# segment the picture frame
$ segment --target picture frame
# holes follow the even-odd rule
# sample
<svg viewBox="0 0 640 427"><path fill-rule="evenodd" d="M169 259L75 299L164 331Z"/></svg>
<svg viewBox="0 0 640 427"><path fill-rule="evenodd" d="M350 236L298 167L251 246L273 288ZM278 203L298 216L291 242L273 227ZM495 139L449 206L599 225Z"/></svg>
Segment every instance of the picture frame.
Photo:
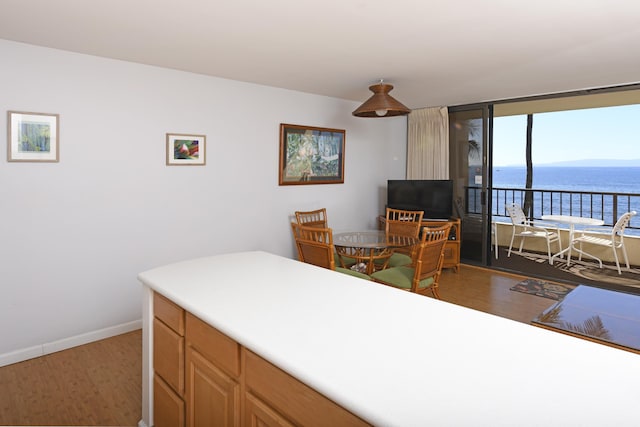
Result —
<svg viewBox="0 0 640 427"><path fill-rule="evenodd" d="M13 111L7 111L7 160L10 162L59 162L59 114Z"/></svg>
<svg viewBox="0 0 640 427"><path fill-rule="evenodd" d="M280 124L279 178L279 185L339 184L344 183L344 168L345 130L288 124Z"/></svg>
<svg viewBox="0 0 640 427"><path fill-rule="evenodd" d="M202 166L206 165L206 135L166 133L166 165L171 166Z"/></svg>

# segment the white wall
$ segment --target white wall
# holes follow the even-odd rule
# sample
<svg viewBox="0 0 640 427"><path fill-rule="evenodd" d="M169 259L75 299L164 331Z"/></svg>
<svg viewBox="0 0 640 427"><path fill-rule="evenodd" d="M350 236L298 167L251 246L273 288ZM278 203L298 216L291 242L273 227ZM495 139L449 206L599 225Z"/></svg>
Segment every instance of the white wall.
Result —
<svg viewBox="0 0 640 427"><path fill-rule="evenodd" d="M25 349L137 321L141 318L141 287L136 278L137 273L163 264L200 256L235 251L262 250L293 257L294 251L288 221L293 211L326 207L333 229L375 227L375 216L384 209L386 180L405 178L406 118L391 118L378 120L354 118L351 114L357 103L280 89L60 51L0 40L0 134L6 135L6 110L60 113L60 163L11 163L0 160L0 321L1 325L0 357L25 353ZM279 123L286 123L346 129L345 184L278 187ZM165 165L165 134L169 132L207 135L207 165L203 167L169 167Z"/></svg>

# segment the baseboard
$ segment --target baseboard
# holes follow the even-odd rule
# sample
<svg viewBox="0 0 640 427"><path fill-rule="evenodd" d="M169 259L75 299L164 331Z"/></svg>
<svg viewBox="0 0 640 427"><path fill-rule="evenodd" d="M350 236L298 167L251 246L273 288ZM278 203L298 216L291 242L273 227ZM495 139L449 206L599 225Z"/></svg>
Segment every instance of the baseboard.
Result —
<svg viewBox="0 0 640 427"><path fill-rule="evenodd" d="M141 419L138 423L138 427L148 427L146 423L142 420Z"/></svg>
<svg viewBox="0 0 640 427"><path fill-rule="evenodd" d="M49 354L74 347L136 330L142 328L142 320L134 321L66 338L49 343L45 343L35 346L3 354L0 354L0 367L4 366Z"/></svg>

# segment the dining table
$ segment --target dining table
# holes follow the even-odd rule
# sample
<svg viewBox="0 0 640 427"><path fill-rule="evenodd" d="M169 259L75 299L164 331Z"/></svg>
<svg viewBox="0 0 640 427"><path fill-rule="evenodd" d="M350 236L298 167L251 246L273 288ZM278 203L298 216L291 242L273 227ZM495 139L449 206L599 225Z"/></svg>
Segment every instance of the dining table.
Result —
<svg viewBox="0 0 640 427"><path fill-rule="evenodd" d="M567 266L570 266L570 259L572 250L586 255L591 257L593 256L573 246L573 236L575 232L575 227L578 226L586 227L593 226L600 226L604 225L604 221L600 219L588 217L584 217L572 215L542 215L541 219L545 221L556 223L567 224L569 227L569 243L566 248L563 249L551 257L552 264L555 257L561 257L567 252Z"/></svg>
<svg viewBox="0 0 640 427"><path fill-rule="evenodd" d="M357 263L351 268L365 273L370 274L377 270L386 268L389 260L395 249L409 247L419 243L419 238L394 234L390 234L379 230L359 230L357 231L347 231L334 233L333 237L333 241L338 257L338 261L342 267L346 267L346 259L355 259Z"/></svg>

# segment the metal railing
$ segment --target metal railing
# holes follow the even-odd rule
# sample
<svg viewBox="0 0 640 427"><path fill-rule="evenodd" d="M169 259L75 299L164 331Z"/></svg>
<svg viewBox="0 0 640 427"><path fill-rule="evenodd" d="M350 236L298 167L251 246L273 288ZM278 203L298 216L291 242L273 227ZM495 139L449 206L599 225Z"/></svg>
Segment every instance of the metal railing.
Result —
<svg viewBox="0 0 640 427"><path fill-rule="evenodd" d="M517 188L492 188L492 196L491 213L493 218L500 220L500 216L508 218L506 206L512 203L516 203L523 207L526 193L531 191L532 211L531 220L541 219L542 215L569 215L595 218L603 220L606 226L612 226L623 213L634 210L640 212L640 194L632 193L591 192L581 191L551 190ZM465 187L466 193L466 209L468 214L481 214L481 187ZM634 217L627 228L640 231L640 219Z"/></svg>

